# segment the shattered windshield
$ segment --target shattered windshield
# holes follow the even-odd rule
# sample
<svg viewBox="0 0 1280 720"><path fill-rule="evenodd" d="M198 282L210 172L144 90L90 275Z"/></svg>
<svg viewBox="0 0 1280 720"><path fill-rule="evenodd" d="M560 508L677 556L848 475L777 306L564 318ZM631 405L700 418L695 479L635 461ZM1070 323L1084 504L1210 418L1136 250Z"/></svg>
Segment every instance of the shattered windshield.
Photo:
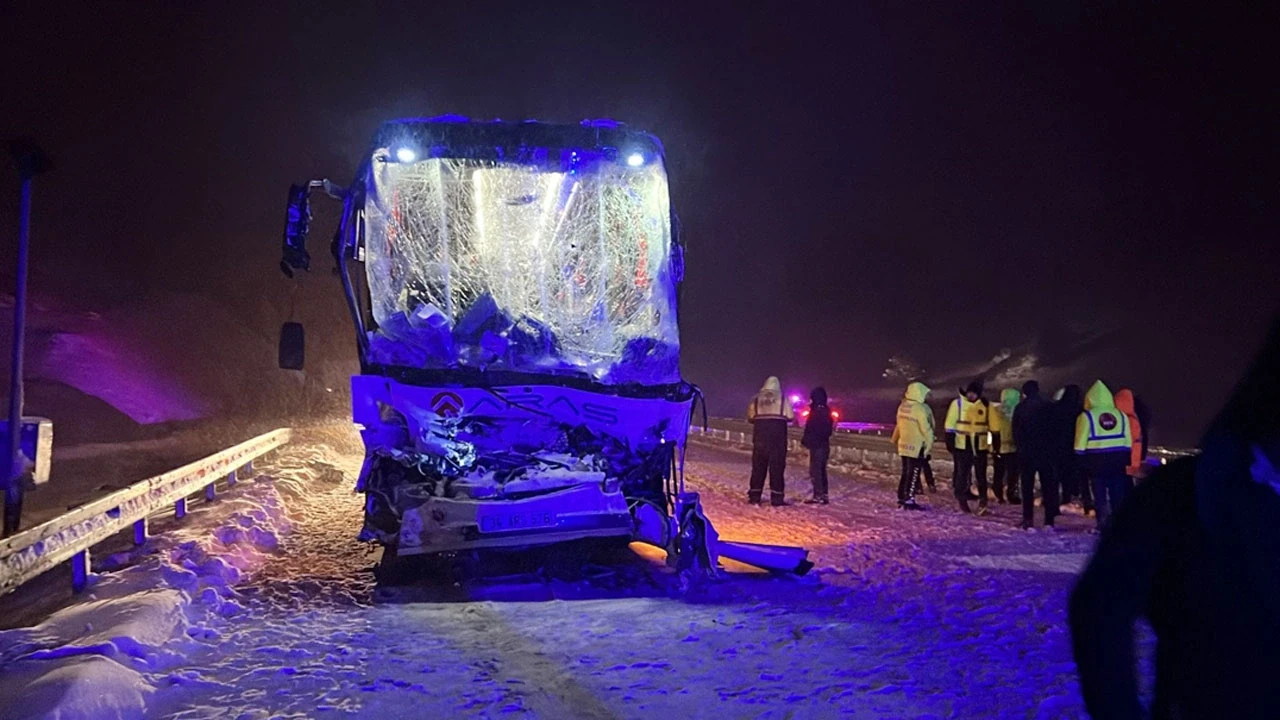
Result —
<svg viewBox="0 0 1280 720"><path fill-rule="evenodd" d="M370 334L370 359L376 363L428 369L470 368L584 376L606 383L668 384L679 381L678 346L667 178L660 158L632 155L618 160L594 153L568 153L569 161L529 163L435 157L411 161L380 148L369 165L365 245L372 309L378 328Z"/></svg>

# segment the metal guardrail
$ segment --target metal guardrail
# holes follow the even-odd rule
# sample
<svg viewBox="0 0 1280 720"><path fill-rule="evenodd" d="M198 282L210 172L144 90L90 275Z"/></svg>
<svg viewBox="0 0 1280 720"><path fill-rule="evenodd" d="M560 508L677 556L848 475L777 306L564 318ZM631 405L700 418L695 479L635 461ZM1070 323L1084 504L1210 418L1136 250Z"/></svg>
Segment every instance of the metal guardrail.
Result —
<svg viewBox="0 0 1280 720"><path fill-rule="evenodd" d="M71 560L73 573L73 589L78 592L84 588L89 575L89 552L91 547L132 526L135 544L146 542L148 517L172 505L177 518L185 517L187 497L203 491L207 501L216 496L216 482L225 477L229 485L234 485L238 470L251 471L253 460L289 442L291 438L290 429L277 429L179 468L142 481L74 509L59 517L0 541L0 595L7 593L63 562Z"/></svg>
<svg viewBox="0 0 1280 720"><path fill-rule="evenodd" d="M887 448L893 426L867 423L841 423L847 425L858 425L863 427L856 431L837 431L832 437L832 445L845 445L870 449ZM708 420L710 428L721 430L731 430L735 438L739 436L739 431L745 432L746 438L745 442L750 440L751 424L744 419L713 417ZM1153 458L1169 460L1199 453L1199 449L1153 445L1147 449ZM947 455L939 428L939 438L935 445L934 455ZM803 427L793 426L789 430L789 435L795 438L802 437ZM700 430L700 424L695 422L695 430ZM1155 465L1160 461L1148 459Z"/></svg>
<svg viewBox="0 0 1280 720"><path fill-rule="evenodd" d="M875 470L897 472L899 460L896 450L887 438L870 436L855 444L839 442L839 437L833 437L830 447L829 461L834 465L852 466ZM752 441L751 431L712 427L705 430L698 425L691 428L691 436L732 445L750 445ZM797 435L788 438L788 452L801 452L800 439ZM940 463L935 466L935 476L950 477L949 463Z"/></svg>
<svg viewBox="0 0 1280 720"><path fill-rule="evenodd" d="M865 468L896 472L899 460L895 447L886 436L839 433L832 436L830 446L830 459L832 463L859 466ZM704 430L697 422L690 429L694 436L741 445L750 445L752 436L750 424L741 420L725 418L710 418L708 429ZM1176 458L1194 454L1198 451L1154 446L1149 449L1148 465L1163 465ZM945 459L950 456L944 444L939 442L933 448L935 474L948 478L951 474L951 463ZM801 428L793 427L789 429L788 450L801 451L800 440L803 432Z"/></svg>
<svg viewBox="0 0 1280 720"><path fill-rule="evenodd" d="M900 462L897 449L888 437L837 432L831 439L831 464L898 473ZM690 429L692 436L740 446L751 445L751 425L745 421L728 418L709 418L707 430L696 422ZM1152 466L1165 465L1179 457L1193 455L1199 451L1154 446L1149 449L1147 464ZM945 445L938 443L933 448L933 474L941 478L951 478L952 465ZM796 452L803 450L800 446L801 428L791 428L787 438L787 451Z"/></svg>

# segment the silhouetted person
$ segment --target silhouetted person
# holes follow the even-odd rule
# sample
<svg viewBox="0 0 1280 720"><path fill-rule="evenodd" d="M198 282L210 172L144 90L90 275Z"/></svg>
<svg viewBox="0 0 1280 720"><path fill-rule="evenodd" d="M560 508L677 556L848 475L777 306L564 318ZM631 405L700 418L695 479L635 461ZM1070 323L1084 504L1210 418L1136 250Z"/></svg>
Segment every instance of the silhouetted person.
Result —
<svg viewBox="0 0 1280 720"><path fill-rule="evenodd" d="M1074 445L1076 421L1083 410L1083 393L1079 385L1069 384L1062 389L1054 404L1054 430L1055 462L1053 474L1061 489L1060 501L1065 504L1078 497L1087 515L1094 507L1091 489L1083 478L1083 468L1074 451Z"/></svg>
<svg viewBox="0 0 1280 720"><path fill-rule="evenodd" d="M802 446L809 450L809 472L812 483L813 493L810 499L806 500L806 504L828 504L828 465L830 453L830 438L834 429L834 419L827 404L828 396L824 388L818 386L810 394L811 403L802 438Z"/></svg>
<svg viewBox="0 0 1280 720"><path fill-rule="evenodd" d="M748 497L749 503L760 504L766 473L769 477L772 506L785 505L785 482L784 477L788 439L788 427L794 418L794 412L782 393L779 378L769 377L748 408L747 416L753 427L753 445L752 468Z"/></svg>
<svg viewBox="0 0 1280 720"><path fill-rule="evenodd" d="M1052 528L1059 511L1058 482L1054 474L1057 455L1055 440L1056 420L1054 404L1041 395L1038 382L1031 380L1024 383L1022 390L1023 399L1015 412L1013 424L1013 434L1019 450L1019 464L1021 487L1022 529L1031 529L1034 525L1034 491L1036 476L1040 479L1045 528Z"/></svg>
<svg viewBox="0 0 1280 720"><path fill-rule="evenodd" d="M1200 456L1184 458L1154 472L1116 513L1071 597L1070 614L1074 649L1086 705L1094 720L1146 717L1139 701L1134 654L1134 620L1145 615L1157 635L1155 693L1150 715L1155 718L1229 718L1233 720L1280 717L1280 682L1275 681L1280 659L1280 318L1276 320L1260 355L1204 437Z"/></svg>

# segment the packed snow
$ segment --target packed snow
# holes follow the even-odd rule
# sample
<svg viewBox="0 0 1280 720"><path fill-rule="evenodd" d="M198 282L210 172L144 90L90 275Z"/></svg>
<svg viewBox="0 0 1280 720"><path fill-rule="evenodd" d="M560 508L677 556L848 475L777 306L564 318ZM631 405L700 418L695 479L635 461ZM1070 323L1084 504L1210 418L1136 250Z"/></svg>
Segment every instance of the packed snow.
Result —
<svg viewBox="0 0 1280 720"><path fill-rule="evenodd" d="M35 627L0 632L0 718L535 717L551 718L728 717L785 718L1074 718L1083 716L1065 617L1066 593L1091 548L1090 521L1068 514L1057 533L1017 531L1018 509L1000 505L986 518L963 517L940 492L927 513L896 510L888 475L833 473L830 506L749 507L744 503L748 457L738 450L698 443L690 448L686 482L701 493L709 516L723 539L805 545L817 567L805 578L774 577L728 561L726 578L686 588L649 548L583 555L569 552L459 573L441 563L411 565L401 571L433 573L415 582L376 580L377 552L354 541L361 523L361 497L351 491L361 458L358 441L347 427L311 431L258 466L262 474L191 513L183 524L151 539L140 551L99 558L88 596ZM797 457L791 466L789 495L798 502L807 484Z"/></svg>

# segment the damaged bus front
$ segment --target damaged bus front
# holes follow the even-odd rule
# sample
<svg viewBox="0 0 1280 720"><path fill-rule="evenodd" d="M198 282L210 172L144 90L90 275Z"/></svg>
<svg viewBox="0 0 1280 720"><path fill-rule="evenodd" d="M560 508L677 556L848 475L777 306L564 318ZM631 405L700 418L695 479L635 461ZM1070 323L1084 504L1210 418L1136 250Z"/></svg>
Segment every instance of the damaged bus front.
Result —
<svg viewBox="0 0 1280 720"><path fill-rule="evenodd" d="M675 475L690 419L695 390L681 380L676 305L683 260L673 227L662 149L656 138L601 121L572 126L441 119L395 121L382 126L352 186L342 190L322 181L294 187L285 242L285 272L309 265L305 247L310 187L322 187L343 201L343 219L332 246L357 324L362 373L352 379L353 420L361 427L367 455L358 485L366 497L363 537L405 554L544 544L593 537L632 539L636 507L645 506L665 542L677 492Z"/></svg>
<svg viewBox="0 0 1280 720"><path fill-rule="evenodd" d="M683 249L674 229L662 148L657 139L604 120L572 125L486 122L446 117L389 122L379 130L350 188L340 188L323 179L291 187L281 267L287 276L309 267L310 193L317 188L342 202L342 218L331 247L356 330L362 373L352 378L353 419L360 427L367 452L358 483L366 499L361 537L399 555L537 546L587 538L642 541L662 548L674 567L716 573L721 554L765 569L803 573L812 566L804 549L720 541L694 493L684 491L682 472L684 449L697 390L680 377L677 291L683 275ZM302 327L287 322L281 333L281 367L302 369Z"/></svg>

